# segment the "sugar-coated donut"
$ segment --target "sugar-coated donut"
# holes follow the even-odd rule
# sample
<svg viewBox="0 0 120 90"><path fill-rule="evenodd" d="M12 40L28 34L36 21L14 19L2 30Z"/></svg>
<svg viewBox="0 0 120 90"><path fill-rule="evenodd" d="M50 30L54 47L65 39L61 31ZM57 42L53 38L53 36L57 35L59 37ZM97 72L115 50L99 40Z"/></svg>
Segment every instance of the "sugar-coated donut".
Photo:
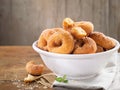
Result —
<svg viewBox="0 0 120 90"><path fill-rule="evenodd" d="M63 23L63 28L68 31L70 32L74 25L74 21L73 20L69 18L66 18L64 19L62 25Z"/></svg>
<svg viewBox="0 0 120 90"><path fill-rule="evenodd" d="M34 63L36 62L33 61L29 61L26 65L26 70L29 74L34 75L41 75L41 74L43 71L44 65L42 64L38 64L38 65Z"/></svg>
<svg viewBox="0 0 120 90"><path fill-rule="evenodd" d="M116 43L109 37L104 35L103 33L99 32L93 32L88 36L93 39L96 43L97 44L100 46L101 46L106 49L108 50L113 48L114 46L115 48Z"/></svg>
<svg viewBox="0 0 120 90"><path fill-rule="evenodd" d="M101 52L114 48L116 44L114 40L113 39L109 37L104 35L103 33L99 32L94 32L94 26L92 22L88 21L82 21L76 22L74 21L70 18L65 18L62 23L62 28L53 28L44 30L39 37L37 44L37 47L43 50L50 52L64 54L83 54L96 53Z"/></svg>
<svg viewBox="0 0 120 90"><path fill-rule="evenodd" d="M75 22L75 26L80 27L84 30L86 31L87 35L89 35L92 31L93 33L94 28L94 24L93 26L92 22L86 21L81 21L79 22Z"/></svg>
<svg viewBox="0 0 120 90"><path fill-rule="evenodd" d="M94 40L88 37L85 37L80 40L76 42L75 47L73 51L74 54L84 54L95 53L97 49L97 46Z"/></svg>
<svg viewBox="0 0 120 90"><path fill-rule="evenodd" d="M52 36L52 34L58 31L64 30L61 28L50 28L52 29L47 29L42 32L38 40L38 42L37 46L43 50L48 51L47 45L49 43L47 42L50 36Z"/></svg>
<svg viewBox="0 0 120 90"><path fill-rule="evenodd" d="M48 38L56 31L53 29L47 29L43 31L40 36L38 40L38 42L37 46L42 49L47 51L47 42Z"/></svg>
<svg viewBox="0 0 120 90"><path fill-rule="evenodd" d="M86 36L88 34L80 27L73 27L71 31L71 33L76 39L80 39Z"/></svg>
<svg viewBox="0 0 120 90"><path fill-rule="evenodd" d="M61 30L57 32L54 33L48 40L48 51L51 52L64 54L68 54L71 53L74 47L74 40L71 34L67 31L66 32L63 28L63 30Z"/></svg>

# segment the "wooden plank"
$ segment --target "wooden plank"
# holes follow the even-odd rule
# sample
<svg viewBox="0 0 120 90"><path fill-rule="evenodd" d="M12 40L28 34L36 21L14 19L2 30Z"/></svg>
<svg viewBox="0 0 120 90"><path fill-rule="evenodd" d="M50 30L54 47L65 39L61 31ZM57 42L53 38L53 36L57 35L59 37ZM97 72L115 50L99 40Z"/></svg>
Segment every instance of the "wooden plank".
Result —
<svg viewBox="0 0 120 90"><path fill-rule="evenodd" d="M95 31L99 31L104 33L119 40L120 42L120 33L119 29L120 27L119 23L120 19L120 15L119 13L120 11L119 0L0 0L0 45L30 45L34 42L33 41L37 40L40 34L44 29L49 28L58 27L62 27L62 21L65 17L69 17L73 19L74 21L87 20L93 22L93 23L95 27Z"/></svg>
<svg viewBox="0 0 120 90"><path fill-rule="evenodd" d="M107 34L109 31L108 32L109 28L109 23L108 19L109 15L108 16L109 8L108 1L110 0L94 0L93 3L93 13L92 11L93 15L92 13L93 17L93 22L95 27L95 31L99 31L105 33L103 34Z"/></svg>
<svg viewBox="0 0 120 90"><path fill-rule="evenodd" d="M84 20L88 20L92 21L92 14L91 16L92 8L92 0L67 0L66 5L66 15L67 17L71 17L73 20L77 21ZM89 16L88 14L89 12Z"/></svg>
<svg viewBox="0 0 120 90"><path fill-rule="evenodd" d="M44 29L49 28L57 27L61 27L61 24L63 19L65 15L64 14L64 1L58 0L44 0L46 1L40 0L35 0L37 1L31 0L19 0L21 1L16 0L12 0L9 2L10 6L6 4L4 7L5 8L4 12L7 8L8 8L10 8L9 12L10 12L9 16L5 16L11 19L9 20L8 18L8 20L10 23L10 25L8 25L9 23L4 20L2 20L1 25L3 27L0 31L1 31L1 45L2 43L9 44L13 44L17 45L18 44L30 45L34 42L33 41L37 40L40 34ZM7 25L3 25L3 22L7 23L5 24ZM5 15L7 14L3 13L3 17ZM5 6L8 6L6 8ZM6 27L8 28L4 29ZM5 32L2 32L3 31Z"/></svg>
<svg viewBox="0 0 120 90"><path fill-rule="evenodd" d="M10 19L11 21L11 10L10 6L11 8L10 1L11 0L0 0L0 44L2 44L3 42L3 44L7 42L9 42L9 40L8 40L11 36L10 37L11 24Z"/></svg>
<svg viewBox="0 0 120 90"><path fill-rule="evenodd" d="M16 0L12 0L12 14L11 12L12 16L12 29L15 35L12 38L14 37L19 37L14 39L16 40L13 42L16 44L26 44L26 45L30 44L28 45L32 44L32 43L35 39L36 41L38 37L40 32L41 27L39 26L41 26L39 22L39 20L42 21L40 17L39 19L41 11L43 7L41 6L43 6L42 3L41 4L39 0L36 0L35 2L32 0L21 0L23 1L19 0L21 1Z"/></svg>
<svg viewBox="0 0 120 90"><path fill-rule="evenodd" d="M120 43L120 7L119 3L120 5L120 0L109 0L109 35L113 37L118 40L119 40Z"/></svg>

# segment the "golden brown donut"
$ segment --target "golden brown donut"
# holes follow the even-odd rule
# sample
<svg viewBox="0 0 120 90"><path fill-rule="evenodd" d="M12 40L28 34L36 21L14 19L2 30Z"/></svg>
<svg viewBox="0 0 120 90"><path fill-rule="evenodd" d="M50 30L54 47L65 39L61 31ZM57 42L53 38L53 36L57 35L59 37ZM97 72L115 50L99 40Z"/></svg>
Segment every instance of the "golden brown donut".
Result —
<svg viewBox="0 0 120 90"><path fill-rule="evenodd" d="M98 45L97 44L97 48L96 53L101 52L105 51L104 50L104 48Z"/></svg>
<svg viewBox="0 0 120 90"><path fill-rule="evenodd" d="M80 39L86 36L88 34L80 27L73 27L71 31L71 33L76 39Z"/></svg>
<svg viewBox="0 0 120 90"><path fill-rule="evenodd" d="M72 29L74 25L74 21L73 20L69 18L66 18L64 19L62 25L63 23L63 28L68 31L71 32L71 28Z"/></svg>
<svg viewBox="0 0 120 90"><path fill-rule="evenodd" d="M94 28L94 24L93 26L92 22L86 21L81 21L79 22L75 22L75 26L80 27L84 30L86 31L87 35L89 35L92 31L93 33Z"/></svg>
<svg viewBox="0 0 120 90"><path fill-rule="evenodd" d="M38 65L34 63L36 62L33 61L29 61L26 65L26 70L29 74L34 75L41 75L41 74L43 71L44 65L42 64L38 64Z"/></svg>
<svg viewBox="0 0 120 90"><path fill-rule="evenodd" d="M115 48L116 43L109 37L104 35L103 33L99 32L93 32L88 36L93 39L96 43L97 44L100 46L101 46L106 49L108 49L108 50L113 48L114 46Z"/></svg>
<svg viewBox="0 0 120 90"><path fill-rule="evenodd" d="M48 42L47 42L50 36L54 33L58 31L64 30L61 28L53 28L51 29L47 29L42 32L38 40L38 42L37 46L43 50L47 50L46 51L48 50L47 46Z"/></svg>
<svg viewBox="0 0 120 90"><path fill-rule="evenodd" d="M97 48L96 44L94 40L88 37L85 37L83 38L77 42L76 41L74 52L73 50L73 54L86 54L95 53L97 49Z"/></svg>
<svg viewBox="0 0 120 90"><path fill-rule="evenodd" d="M48 51L51 52L64 54L68 54L71 53L74 47L74 40L72 36L68 31L62 30L61 31L55 32L48 40Z"/></svg>
<svg viewBox="0 0 120 90"><path fill-rule="evenodd" d="M47 42L48 38L56 31L53 29L47 29L43 31L40 36L38 40L38 42L37 46L42 49L47 51Z"/></svg>

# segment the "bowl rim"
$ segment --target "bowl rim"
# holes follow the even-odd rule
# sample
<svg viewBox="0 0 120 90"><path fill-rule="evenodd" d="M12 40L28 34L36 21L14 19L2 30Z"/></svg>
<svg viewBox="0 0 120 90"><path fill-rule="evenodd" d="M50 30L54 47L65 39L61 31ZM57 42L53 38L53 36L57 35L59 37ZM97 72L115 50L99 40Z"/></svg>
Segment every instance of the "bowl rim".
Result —
<svg viewBox="0 0 120 90"><path fill-rule="evenodd" d="M104 55L108 53L110 53L114 51L119 49L120 47L120 46L119 42L115 39L111 38L116 42L116 46L112 49L108 50L104 52L93 53L89 54L62 54L56 53L45 51L37 47L36 45L38 41L39 40L34 41L32 45L32 48L37 52L40 54L48 56L59 57L63 58L61 57L68 58L78 58L82 57L80 58L85 57L91 57L99 55Z"/></svg>

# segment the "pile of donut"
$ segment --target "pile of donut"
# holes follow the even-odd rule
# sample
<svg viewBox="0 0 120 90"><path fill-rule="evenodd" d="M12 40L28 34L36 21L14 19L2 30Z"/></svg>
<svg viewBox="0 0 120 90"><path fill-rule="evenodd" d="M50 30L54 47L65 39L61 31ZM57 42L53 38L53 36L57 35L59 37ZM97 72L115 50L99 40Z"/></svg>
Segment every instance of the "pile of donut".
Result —
<svg viewBox="0 0 120 90"><path fill-rule="evenodd" d="M64 54L86 54L102 52L114 48L116 44L113 39L107 36L100 32L95 32L94 29L94 25L89 21L85 21L75 22L70 18L66 18L63 20L62 27L64 28L56 28L46 29L43 31L42 32L39 38L37 43L37 47L43 50L50 52Z"/></svg>

